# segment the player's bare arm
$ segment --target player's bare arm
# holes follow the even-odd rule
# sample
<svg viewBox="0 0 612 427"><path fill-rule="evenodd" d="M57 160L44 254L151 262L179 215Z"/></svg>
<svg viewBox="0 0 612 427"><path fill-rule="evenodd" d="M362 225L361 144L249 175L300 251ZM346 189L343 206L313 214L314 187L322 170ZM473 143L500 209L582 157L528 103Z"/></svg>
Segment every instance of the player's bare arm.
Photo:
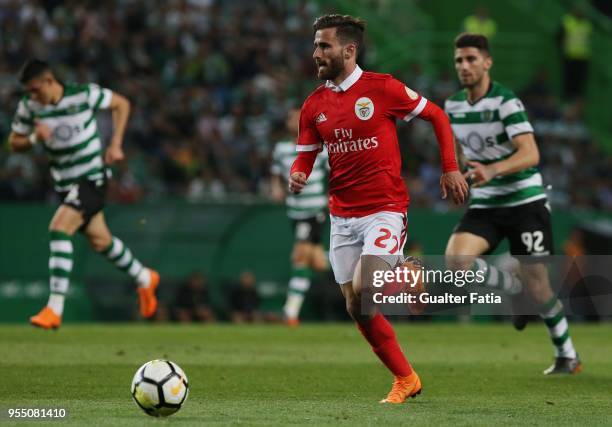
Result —
<svg viewBox="0 0 612 427"><path fill-rule="evenodd" d="M33 145L49 139L52 134L52 130L46 125L36 121L34 131L29 135L25 135L12 132L9 136L9 144L12 150L16 152L26 151L32 148Z"/></svg>
<svg viewBox="0 0 612 427"><path fill-rule="evenodd" d="M125 132L130 111L130 103L125 97L115 92L113 93L109 109L111 110L113 123L113 134L105 155L105 161L108 165L124 159L124 155L122 147Z"/></svg>
<svg viewBox="0 0 612 427"><path fill-rule="evenodd" d="M535 166L539 163L539 151L533 133L526 133L515 136L512 141L517 149L515 153L507 159L486 165L475 161L466 161L469 169L464 175L471 178L475 186L479 186L484 184L496 177L510 174Z"/></svg>

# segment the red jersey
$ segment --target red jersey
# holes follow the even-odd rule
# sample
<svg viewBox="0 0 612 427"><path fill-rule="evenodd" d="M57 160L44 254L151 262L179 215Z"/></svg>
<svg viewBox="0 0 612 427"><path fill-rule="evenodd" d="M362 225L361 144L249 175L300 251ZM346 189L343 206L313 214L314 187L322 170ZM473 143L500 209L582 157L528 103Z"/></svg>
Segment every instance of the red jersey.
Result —
<svg viewBox="0 0 612 427"><path fill-rule="evenodd" d="M427 100L390 75L363 71L358 67L338 88L329 82L316 89L304 102L301 112L297 151L308 151L321 150L324 143L328 151L330 168L329 187L329 202L331 214L343 217L360 217L381 211L406 212L409 202L407 188L401 176L401 159L396 128L396 118L408 121L422 113L428 104ZM458 168L448 163L444 169L451 170ZM449 123L450 143L452 151L452 134ZM455 161L453 153L451 162Z"/></svg>

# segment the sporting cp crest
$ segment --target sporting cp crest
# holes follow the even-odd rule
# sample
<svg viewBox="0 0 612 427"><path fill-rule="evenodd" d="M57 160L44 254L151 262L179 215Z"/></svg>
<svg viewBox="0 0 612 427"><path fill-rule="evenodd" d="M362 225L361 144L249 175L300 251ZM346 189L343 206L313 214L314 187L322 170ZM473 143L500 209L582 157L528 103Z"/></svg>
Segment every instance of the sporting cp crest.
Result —
<svg viewBox="0 0 612 427"><path fill-rule="evenodd" d="M481 118L483 122L489 122L493 121L494 116L494 112L490 110L486 110L481 113Z"/></svg>
<svg viewBox="0 0 612 427"><path fill-rule="evenodd" d="M355 113L357 117L361 120L367 120L371 118L374 112L374 105L371 99L365 97L361 97L356 101L355 106Z"/></svg>

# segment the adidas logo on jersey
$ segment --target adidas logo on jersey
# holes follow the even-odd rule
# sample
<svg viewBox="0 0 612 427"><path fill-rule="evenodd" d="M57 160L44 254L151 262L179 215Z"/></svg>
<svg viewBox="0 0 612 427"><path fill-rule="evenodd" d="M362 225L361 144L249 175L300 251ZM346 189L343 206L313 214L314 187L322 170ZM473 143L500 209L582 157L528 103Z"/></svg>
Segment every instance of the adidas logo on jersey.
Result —
<svg viewBox="0 0 612 427"><path fill-rule="evenodd" d="M318 124L319 124L327 120L327 118L324 113L320 113L315 120L315 123Z"/></svg>

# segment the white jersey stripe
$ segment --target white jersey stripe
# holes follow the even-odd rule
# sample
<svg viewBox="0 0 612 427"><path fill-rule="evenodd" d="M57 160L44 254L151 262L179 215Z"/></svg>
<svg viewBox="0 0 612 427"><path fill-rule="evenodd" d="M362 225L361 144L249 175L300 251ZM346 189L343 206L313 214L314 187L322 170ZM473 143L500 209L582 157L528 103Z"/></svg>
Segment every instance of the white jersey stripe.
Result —
<svg viewBox="0 0 612 427"><path fill-rule="evenodd" d="M411 121L414 117L418 116L424 109L427 103L427 99L425 97L421 97L420 101L419 102L413 111L412 111L403 118L403 121L407 122Z"/></svg>
<svg viewBox="0 0 612 427"><path fill-rule="evenodd" d="M321 148L322 144L318 143L320 144L300 145L296 145L296 151L300 152L313 151L318 150Z"/></svg>

